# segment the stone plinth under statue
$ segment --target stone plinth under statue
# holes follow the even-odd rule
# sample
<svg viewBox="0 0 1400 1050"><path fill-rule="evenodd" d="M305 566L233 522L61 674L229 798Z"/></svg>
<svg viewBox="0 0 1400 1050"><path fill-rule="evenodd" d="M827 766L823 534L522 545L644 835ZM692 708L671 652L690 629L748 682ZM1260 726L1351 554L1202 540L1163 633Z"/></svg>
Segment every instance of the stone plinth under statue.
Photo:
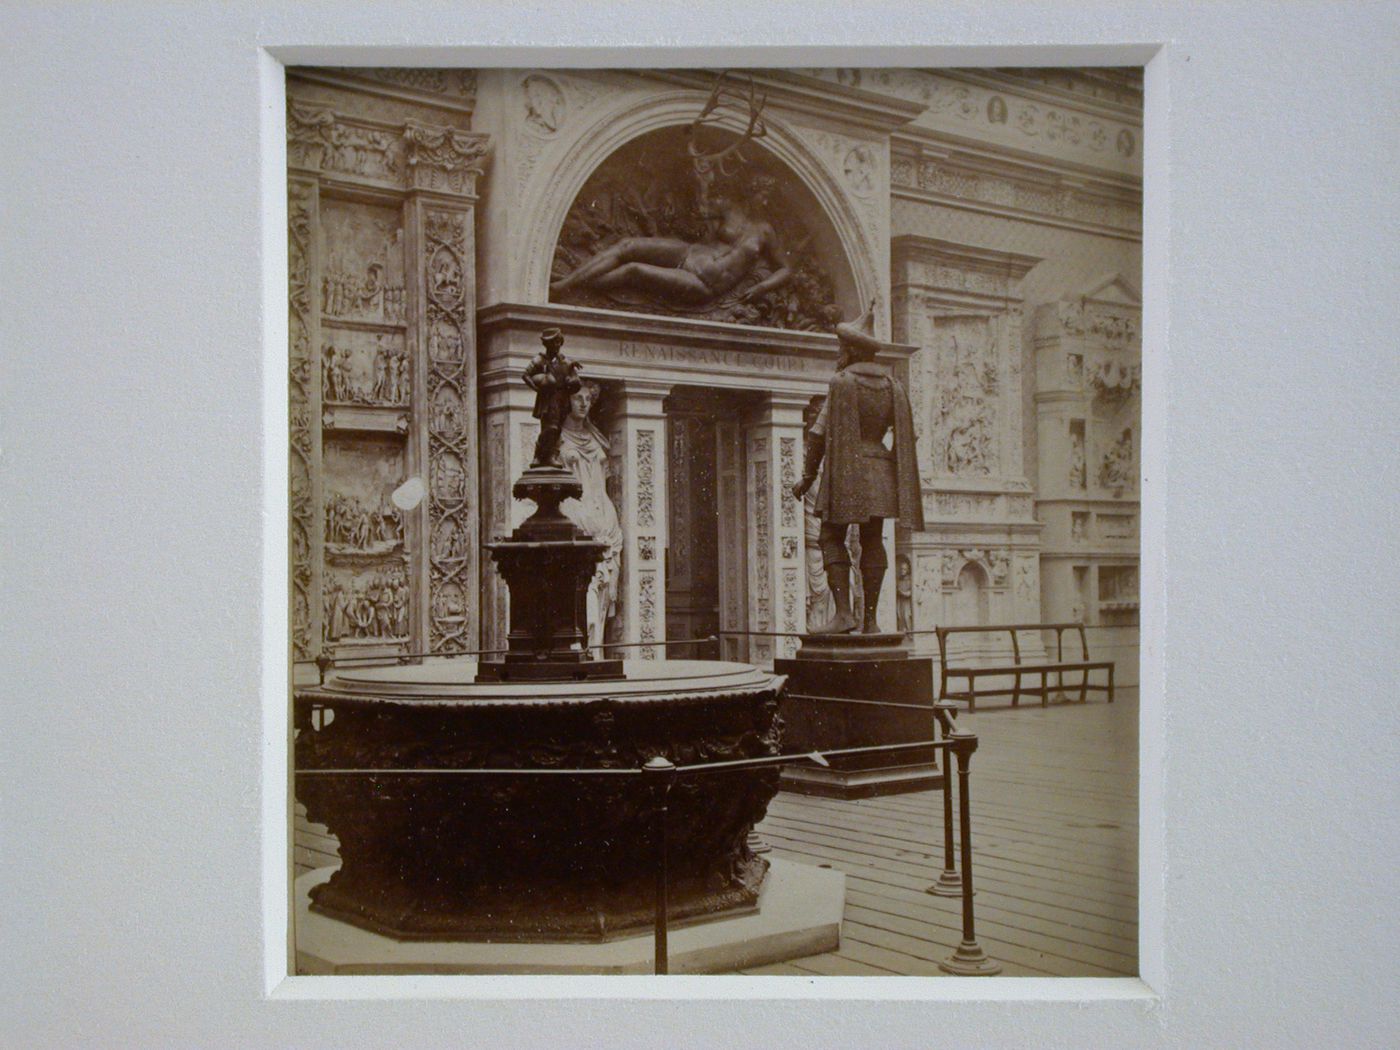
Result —
<svg viewBox="0 0 1400 1050"><path fill-rule="evenodd" d="M932 659L912 656L901 633L804 635L796 658L775 660L774 670L789 679L779 708L784 725L784 746L787 753L834 750L932 739L934 732ZM828 766L792 765L783 769L782 788L798 793L850 799L940 788L945 782L936 751L926 746L912 746L874 754L830 757ZM890 702L917 707L877 707L876 702Z"/></svg>

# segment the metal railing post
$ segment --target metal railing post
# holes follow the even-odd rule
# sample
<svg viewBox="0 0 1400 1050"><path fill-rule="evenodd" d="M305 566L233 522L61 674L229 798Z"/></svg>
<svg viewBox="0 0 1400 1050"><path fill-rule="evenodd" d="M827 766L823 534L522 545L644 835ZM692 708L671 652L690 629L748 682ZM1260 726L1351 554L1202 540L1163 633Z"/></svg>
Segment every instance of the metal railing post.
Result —
<svg viewBox="0 0 1400 1050"><path fill-rule="evenodd" d="M641 767L656 780L656 796L654 808L654 840L656 848L655 869L654 958L654 974L661 975L669 974L668 939L668 798L675 781L677 767L663 756L654 756Z"/></svg>
<svg viewBox="0 0 1400 1050"><path fill-rule="evenodd" d="M939 896L956 897L962 895L962 882L955 865L952 799L953 789L953 774L949 763L950 753L946 748L941 755L944 776L943 797L944 868L936 882L925 889L926 893ZM953 701L939 700L934 705L940 740L947 741L953 729L957 706Z"/></svg>
<svg viewBox="0 0 1400 1050"><path fill-rule="evenodd" d="M1001 972L1003 966L986 956L976 939L973 898L972 853L970 818L969 775L970 757L979 744L976 735L970 731L961 731L955 727L949 738L957 763L959 798L959 823L962 872L962 940L959 946L947 960L939 963L940 969L952 974L964 976L991 976Z"/></svg>

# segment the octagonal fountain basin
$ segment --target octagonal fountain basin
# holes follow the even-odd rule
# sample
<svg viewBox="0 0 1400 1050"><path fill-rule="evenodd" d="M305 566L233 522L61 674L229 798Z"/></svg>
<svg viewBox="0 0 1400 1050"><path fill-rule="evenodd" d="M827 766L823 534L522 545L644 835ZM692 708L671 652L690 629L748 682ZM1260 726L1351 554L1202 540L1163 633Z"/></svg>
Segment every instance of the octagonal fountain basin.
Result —
<svg viewBox="0 0 1400 1050"><path fill-rule="evenodd" d="M432 659L416 664L341 669L327 675L323 685L297 688L296 791L311 820L324 823L340 840L341 867L311 894L313 910L401 940L598 941L638 933L651 923L657 854L652 817L665 777L632 772L657 755L681 765L774 755L781 749L777 702L786 679L743 664L709 661L626 661L623 680L546 683L477 683L474 660ZM749 849L748 834L778 790L778 767L679 775L668 795L671 918L680 922L726 917L754 909L769 865Z"/></svg>

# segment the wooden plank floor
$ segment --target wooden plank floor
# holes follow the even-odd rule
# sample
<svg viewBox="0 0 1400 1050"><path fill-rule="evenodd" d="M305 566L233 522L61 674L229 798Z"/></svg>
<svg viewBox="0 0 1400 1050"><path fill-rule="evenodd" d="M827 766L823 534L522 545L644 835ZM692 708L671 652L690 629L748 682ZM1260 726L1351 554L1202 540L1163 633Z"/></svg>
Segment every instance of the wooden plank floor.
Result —
<svg viewBox="0 0 1400 1050"><path fill-rule="evenodd" d="M973 722L981 743L972 763L972 809L977 931L982 948L1013 976L1119 976L1137 973L1137 690L1123 689L1114 703L979 708ZM758 830L777 856L843 871L847 876L847 897L840 950L743 972L752 974L825 975L934 975L961 938L960 900L924 893L942 869L942 794L925 792L848 802L780 793ZM322 825L311 824L298 804L295 829L296 874L337 862L338 845Z"/></svg>
<svg viewBox="0 0 1400 1050"><path fill-rule="evenodd" d="M980 707L973 721L980 743L972 765L972 812L977 930L980 946L1012 976L1117 976L1137 973L1137 690L1121 690L1116 702L1006 708ZM776 797L758 830L777 856L831 867L847 874L847 899L840 950L743 972L754 974L920 975L941 973L936 965L953 951L961 938L961 900L924 893L942 869L942 792L926 792L847 802L784 793Z"/></svg>

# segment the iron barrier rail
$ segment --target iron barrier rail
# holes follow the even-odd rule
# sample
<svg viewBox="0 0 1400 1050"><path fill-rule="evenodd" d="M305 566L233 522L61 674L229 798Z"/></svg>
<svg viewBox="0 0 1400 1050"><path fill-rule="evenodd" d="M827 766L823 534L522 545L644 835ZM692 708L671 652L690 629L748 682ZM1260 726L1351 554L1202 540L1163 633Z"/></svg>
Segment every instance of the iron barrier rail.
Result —
<svg viewBox="0 0 1400 1050"><path fill-rule="evenodd" d="M295 769L294 776L380 775L535 776L635 776L652 779L654 800L652 809L655 874L654 905L654 973L669 974L669 797L679 777L760 768L811 760L826 765L828 758L920 747L951 752L957 762L958 824L962 872L958 884L962 910L962 941L951 957L939 964L943 971L964 977L999 974L1002 966L987 957L976 940L973 902L969 783L971 756L979 744L975 733L959 731L953 719L956 708L952 704L934 710L942 739L713 762L676 765L663 756L654 756L639 768L535 769L392 768L376 769ZM952 866L954 831L950 779L945 779L943 825L945 844L945 877Z"/></svg>

